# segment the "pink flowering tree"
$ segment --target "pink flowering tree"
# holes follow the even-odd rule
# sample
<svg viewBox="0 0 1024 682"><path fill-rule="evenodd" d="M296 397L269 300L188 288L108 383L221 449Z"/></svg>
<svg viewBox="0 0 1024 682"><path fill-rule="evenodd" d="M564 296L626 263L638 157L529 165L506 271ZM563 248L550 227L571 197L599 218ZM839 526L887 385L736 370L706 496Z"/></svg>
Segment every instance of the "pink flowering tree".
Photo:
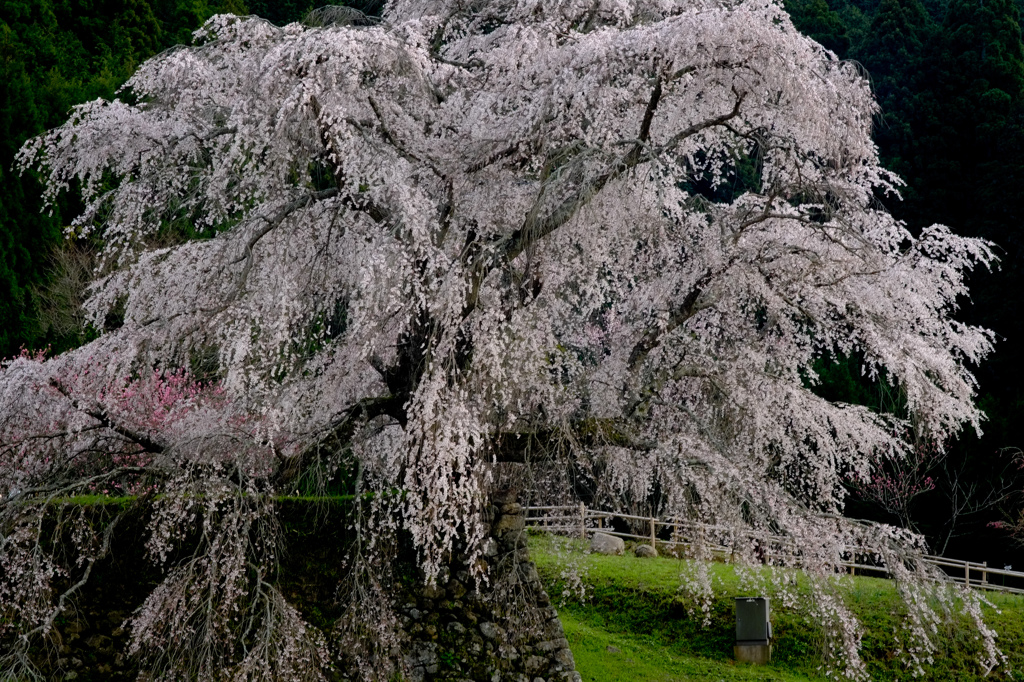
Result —
<svg viewBox="0 0 1024 682"><path fill-rule="evenodd" d="M918 443L906 455L885 460L880 463L866 480L851 479L851 483L857 495L864 500L876 505L886 513L895 517L901 527L917 530L911 514L911 504L919 496L936 489L936 472L944 457L944 453L934 444Z"/></svg>
<svg viewBox="0 0 1024 682"><path fill-rule="evenodd" d="M881 168L869 133L875 104L863 75L796 31L776 2L664 0L461 3L448 0L393 0L380 22L330 7L282 29L254 17L215 16L197 35L194 47L171 50L143 64L118 100L77 106L66 124L27 143L19 163L43 173L50 202L75 182L86 205L68 232L103 245L81 317L105 333L83 348L49 360L17 358L0 375L2 621L24 640L46 627L63 596L49 586L62 567L27 529L47 499L88 492L155 493L149 549L164 562L187 527L202 522L210 541L174 566L133 621L133 648L157 676L317 678L324 644L273 586L274 495L351 465L361 491L403 491L378 497L373 533L408 531L428 580L436 577L456 544L479 552L485 530L481 519L499 463L597 462L613 489L636 498L658 487L666 512L738 529L788 535L815 585L840 672L862 678L858 625L829 585L849 545L871 548L910 586L919 537L842 519L847 473L867 480L878 457L911 453L902 420L816 397L804 381L824 354L860 354L868 371L898 381L916 425L936 442L979 420L970 366L990 352L990 333L951 319L968 270L994 260L988 244L933 225L914 235L878 206L876 194L897 192L898 180ZM917 669L930 653L928 600L909 595L907 654ZM368 631L389 642L388 598L357 589ZM248 612L261 645L232 656L230 617ZM386 567L368 542L353 560L353 585L380 584L358 577ZM197 383L182 369L211 357L216 381ZM989 668L999 661L990 633L979 621ZM82 544L84 556L100 556L101 538Z"/></svg>

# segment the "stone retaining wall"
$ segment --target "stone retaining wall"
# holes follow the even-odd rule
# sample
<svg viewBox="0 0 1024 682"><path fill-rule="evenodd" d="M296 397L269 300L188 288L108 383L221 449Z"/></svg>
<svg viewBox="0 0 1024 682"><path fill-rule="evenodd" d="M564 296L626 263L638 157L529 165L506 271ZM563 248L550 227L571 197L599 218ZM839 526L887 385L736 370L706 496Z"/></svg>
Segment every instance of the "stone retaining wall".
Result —
<svg viewBox="0 0 1024 682"><path fill-rule="evenodd" d="M405 586L398 601L403 630L400 634L408 682L580 682L564 632L527 551L523 507L513 502L492 505L485 519L490 529L482 561L488 563L490 582L478 591L465 555L455 557L442 583L435 586ZM123 525L110 559L101 562L73 609L58 620L45 655L41 652L34 658L47 679L80 682L127 682L139 676L135 662L126 655L128 636L124 623L162 577L140 554L142 537ZM292 563L282 566L282 590L305 613L313 606L322 613L320 627L329 627L341 610L335 602L338 572L344 552L342 520L334 520L328 529L292 551ZM334 672L332 680L350 679L343 670Z"/></svg>
<svg viewBox="0 0 1024 682"><path fill-rule="evenodd" d="M527 551L524 527L525 511L518 503L511 502L491 507L487 518L491 537L485 544L484 560L490 565L492 585L477 592L464 555L456 557L450 577L443 586L418 588L403 608L403 621L410 643L405 661L412 682L479 680L521 682L579 682L580 678L560 622ZM501 598L510 594L516 596L514 601Z"/></svg>

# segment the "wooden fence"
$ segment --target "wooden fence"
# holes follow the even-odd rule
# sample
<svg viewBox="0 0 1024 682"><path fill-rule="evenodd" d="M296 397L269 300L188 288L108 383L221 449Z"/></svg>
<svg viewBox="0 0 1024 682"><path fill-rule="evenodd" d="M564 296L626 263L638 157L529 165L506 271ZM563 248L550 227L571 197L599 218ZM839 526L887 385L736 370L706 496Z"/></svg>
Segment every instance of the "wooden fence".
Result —
<svg viewBox="0 0 1024 682"><path fill-rule="evenodd" d="M781 555L792 557L797 550L794 542L784 537L669 518L665 519L589 509L583 503L569 506L527 506L526 525L538 530L587 538L589 534L596 531L619 537L672 547L686 547L697 542L709 548L713 554L729 560L733 553L733 548L717 540L742 536L745 540L757 540L761 559L765 560ZM978 563L925 554L923 561L941 569L951 581L973 588L1024 594L1024 572L989 567L986 562ZM866 562L866 557L851 549L848 560L839 564L852 573L889 575L886 567ZM612 526L611 519L620 519L631 524L632 528L644 528L644 534L624 532Z"/></svg>

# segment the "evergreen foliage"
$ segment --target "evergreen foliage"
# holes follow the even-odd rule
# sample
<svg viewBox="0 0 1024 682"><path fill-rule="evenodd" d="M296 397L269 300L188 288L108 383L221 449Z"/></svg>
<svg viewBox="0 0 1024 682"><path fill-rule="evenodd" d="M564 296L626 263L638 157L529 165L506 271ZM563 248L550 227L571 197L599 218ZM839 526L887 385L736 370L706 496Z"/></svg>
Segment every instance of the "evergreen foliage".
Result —
<svg viewBox="0 0 1024 682"><path fill-rule="evenodd" d="M837 12L830 8L826 0L790 0L784 4L797 29L834 52L841 58L845 58L851 42L846 28Z"/></svg>
<svg viewBox="0 0 1024 682"><path fill-rule="evenodd" d="M54 276L52 252L61 246L61 228L79 209L67 200L51 214L40 212L42 188L35 177L12 170L15 153L27 139L62 123L73 105L101 97L110 99L143 60L174 44L191 43L191 33L213 14L220 12L248 13L243 0L10 0L0 4L0 357L10 357L22 346L35 348L53 344L58 350L79 344L85 339L84 333L61 333L49 328L48 322L40 319L41 291Z"/></svg>
<svg viewBox="0 0 1024 682"><path fill-rule="evenodd" d="M946 445L948 454L932 473L939 485L913 504L913 514L935 550L1007 563L1017 560L1015 547L989 525L1014 514L1018 501L1004 493L1020 485L1011 459L1024 443L1021 387L1024 383L1024 357L1018 352L1024 336L1024 310L1020 293L1024 288L1024 253L1019 225L1024 214L1024 106L1024 64L1018 6L1012 0L931 2L916 0L840 1L833 4L852 41L847 55L865 67L880 105L873 132L884 164L906 180L900 198L878 198L914 231L935 222L947 223L960 235L985 237L999 246L1000 265L992 272L972 275L972 297L959 317L966 322L985 326L997 332L996 354L979 368L981 404L988 418L984 435L966 434ZM822 393L884 411L878 388L862 378L857 362L843 357L835 366L822 366ZM957 498L968 490L979 503L977 511L954 522ZM857 502L846 512L878 519L887 517L879 510ZM813 29L795 19L796 26L813 35ZM870 18L870 30L858 28L865 17Z"/></svg>

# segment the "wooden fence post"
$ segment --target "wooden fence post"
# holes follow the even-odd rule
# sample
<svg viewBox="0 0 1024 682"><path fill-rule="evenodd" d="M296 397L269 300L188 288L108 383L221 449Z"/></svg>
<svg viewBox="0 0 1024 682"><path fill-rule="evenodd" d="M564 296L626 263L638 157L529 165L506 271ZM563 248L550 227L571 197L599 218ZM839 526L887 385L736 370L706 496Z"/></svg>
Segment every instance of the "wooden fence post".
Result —
<svg viewBox="0 0 1024 682"><path fill-rule="evenodd" d="M987 560L981 565L983 566L982 573L982 585L988 585L987 576Z"/></svg>
<svg viewBox="0 0 1024 682"><path fill-rule="evenodd" d="M651 517L650 522L650 534L651 544L652 548L656 548L656 519Z"/></svg>
<svg viewBox="0 0 1024 682"><path fill-rule="evenodd" d="M965 567L965 586L969 588L970 586L970 575L969 577L970 569L970 564L966 561L964 565Z"/></svg>
<svg viewBox="0 0 1024 682"><path fill-rule="evenodd" d="M580 528L581 538L585 540L586 538L586 508L583 502L579 503L580 519Z"/></svg>

